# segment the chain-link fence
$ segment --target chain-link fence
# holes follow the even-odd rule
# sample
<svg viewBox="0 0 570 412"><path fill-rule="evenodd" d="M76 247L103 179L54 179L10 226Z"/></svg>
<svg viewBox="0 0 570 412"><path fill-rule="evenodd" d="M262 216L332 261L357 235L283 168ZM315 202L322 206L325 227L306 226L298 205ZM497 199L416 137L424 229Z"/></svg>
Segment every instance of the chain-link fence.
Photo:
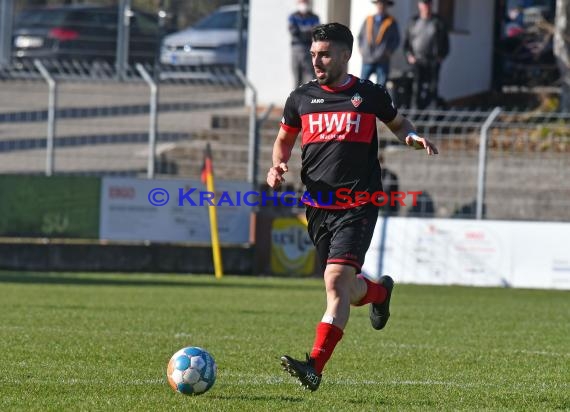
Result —
<svg viewBox="0 0 570 412"><path fill-rule="evenodd" d="M449 111L404 112L416 125L419 132L436 142L441 153L434 157L428 157L397 144L387 133L384 138L386 166L399 177L400 190L421 190L423 195L417 207L406 207L400 212L405 215L468 218L476 217L479 205L481 217L492 219L517 219L570 221L570 115L557 113L482 111L474 112L453 110Z"/></svg>

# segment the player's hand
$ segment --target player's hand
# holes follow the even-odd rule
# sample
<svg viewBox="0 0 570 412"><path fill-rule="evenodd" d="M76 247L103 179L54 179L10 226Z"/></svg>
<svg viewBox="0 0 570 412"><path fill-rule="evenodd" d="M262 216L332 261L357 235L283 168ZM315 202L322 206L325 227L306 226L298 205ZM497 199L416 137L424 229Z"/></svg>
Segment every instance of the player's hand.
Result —
<svg viewBox="0 0 570 412"><path fill-rule="evenodd" d="M281 163L277 166L271 167L267 175L267 183L272 189L279 190L285 180L282 175L288 171L288 167L286 163Z"/></svg>
<svg viewBox="0 0 570 412"><path fill-rule="evenodd" d="M413 55L408 55L407 58L407 60L410 65L414 65L415 64L417 60L416 59Z"/></svg>
<svg viewBox="0 0 570 412"><path fill-rule="evenodd" d="M405 141L408 146L412 147L417 150L421 149L425 149L429 155L438 154L438 150L434 143L432 143L429 139L412 134L411 134L406 137Z"/></svg>

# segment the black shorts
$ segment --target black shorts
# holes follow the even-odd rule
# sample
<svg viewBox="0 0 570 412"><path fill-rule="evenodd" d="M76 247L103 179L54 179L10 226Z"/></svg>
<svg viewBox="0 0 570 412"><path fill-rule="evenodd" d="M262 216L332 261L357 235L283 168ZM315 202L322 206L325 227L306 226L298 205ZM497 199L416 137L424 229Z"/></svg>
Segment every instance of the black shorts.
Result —
<svg viewBox="0 0 570 412"><path fill-rule="evenodd" d="M370 244L378 217L379 207L370 203L353 209L332 210L307 206L306 213L308 224L308 233L317 250L318 258L323 273L327 264L334 263L350 265L356 268L358 274L364 262L365 256Z"/></svg>

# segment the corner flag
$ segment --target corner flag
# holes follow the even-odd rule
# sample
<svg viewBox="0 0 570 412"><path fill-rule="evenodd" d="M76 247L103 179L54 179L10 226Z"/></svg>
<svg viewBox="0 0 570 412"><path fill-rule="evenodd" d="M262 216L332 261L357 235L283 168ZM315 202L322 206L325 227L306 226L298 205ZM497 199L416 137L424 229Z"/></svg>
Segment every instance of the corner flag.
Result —
<svg viewBox="0 0 570 412"><path fill-rule="evenodd" d="M209 215L213 257L214 262L215 276L217 278L221 278L223 274L221 255L218 233L217 216L215 206L209 205ZM208 192L215 193L213 173L213 167L211 149L210 145L208 142L204 154L204 161L201 173L201 180L206 186Z"/></svg>
<svg viewBox="0 0 570 412"><path fill-rule="evenodd" d="M213 169L212 160L211 147L208 142L206 148L204 152L204 159L202 168L201 173L201 180L203 184L208 185L208 179L211 178L213 183Z"/></svg>

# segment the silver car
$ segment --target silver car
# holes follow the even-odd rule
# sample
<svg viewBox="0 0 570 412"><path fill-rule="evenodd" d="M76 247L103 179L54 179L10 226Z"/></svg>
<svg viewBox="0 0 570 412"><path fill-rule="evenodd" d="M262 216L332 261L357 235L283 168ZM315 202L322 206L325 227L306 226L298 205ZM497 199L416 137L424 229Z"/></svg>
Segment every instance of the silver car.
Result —
<svg viewBox="0 0 570 412"><path fill-rule="evenodd" d="M165 37L163 41L161 53L161 63L168 65L186 65L190 66L205 65L238 65L238 44L239 36L238 32L240 11L239 5L230 5L221 7L211 14L200 20L193 26ZM243 50L242 59L245 54L247 23L247 13L244 13L243 32L242 40Z"/></svg>

